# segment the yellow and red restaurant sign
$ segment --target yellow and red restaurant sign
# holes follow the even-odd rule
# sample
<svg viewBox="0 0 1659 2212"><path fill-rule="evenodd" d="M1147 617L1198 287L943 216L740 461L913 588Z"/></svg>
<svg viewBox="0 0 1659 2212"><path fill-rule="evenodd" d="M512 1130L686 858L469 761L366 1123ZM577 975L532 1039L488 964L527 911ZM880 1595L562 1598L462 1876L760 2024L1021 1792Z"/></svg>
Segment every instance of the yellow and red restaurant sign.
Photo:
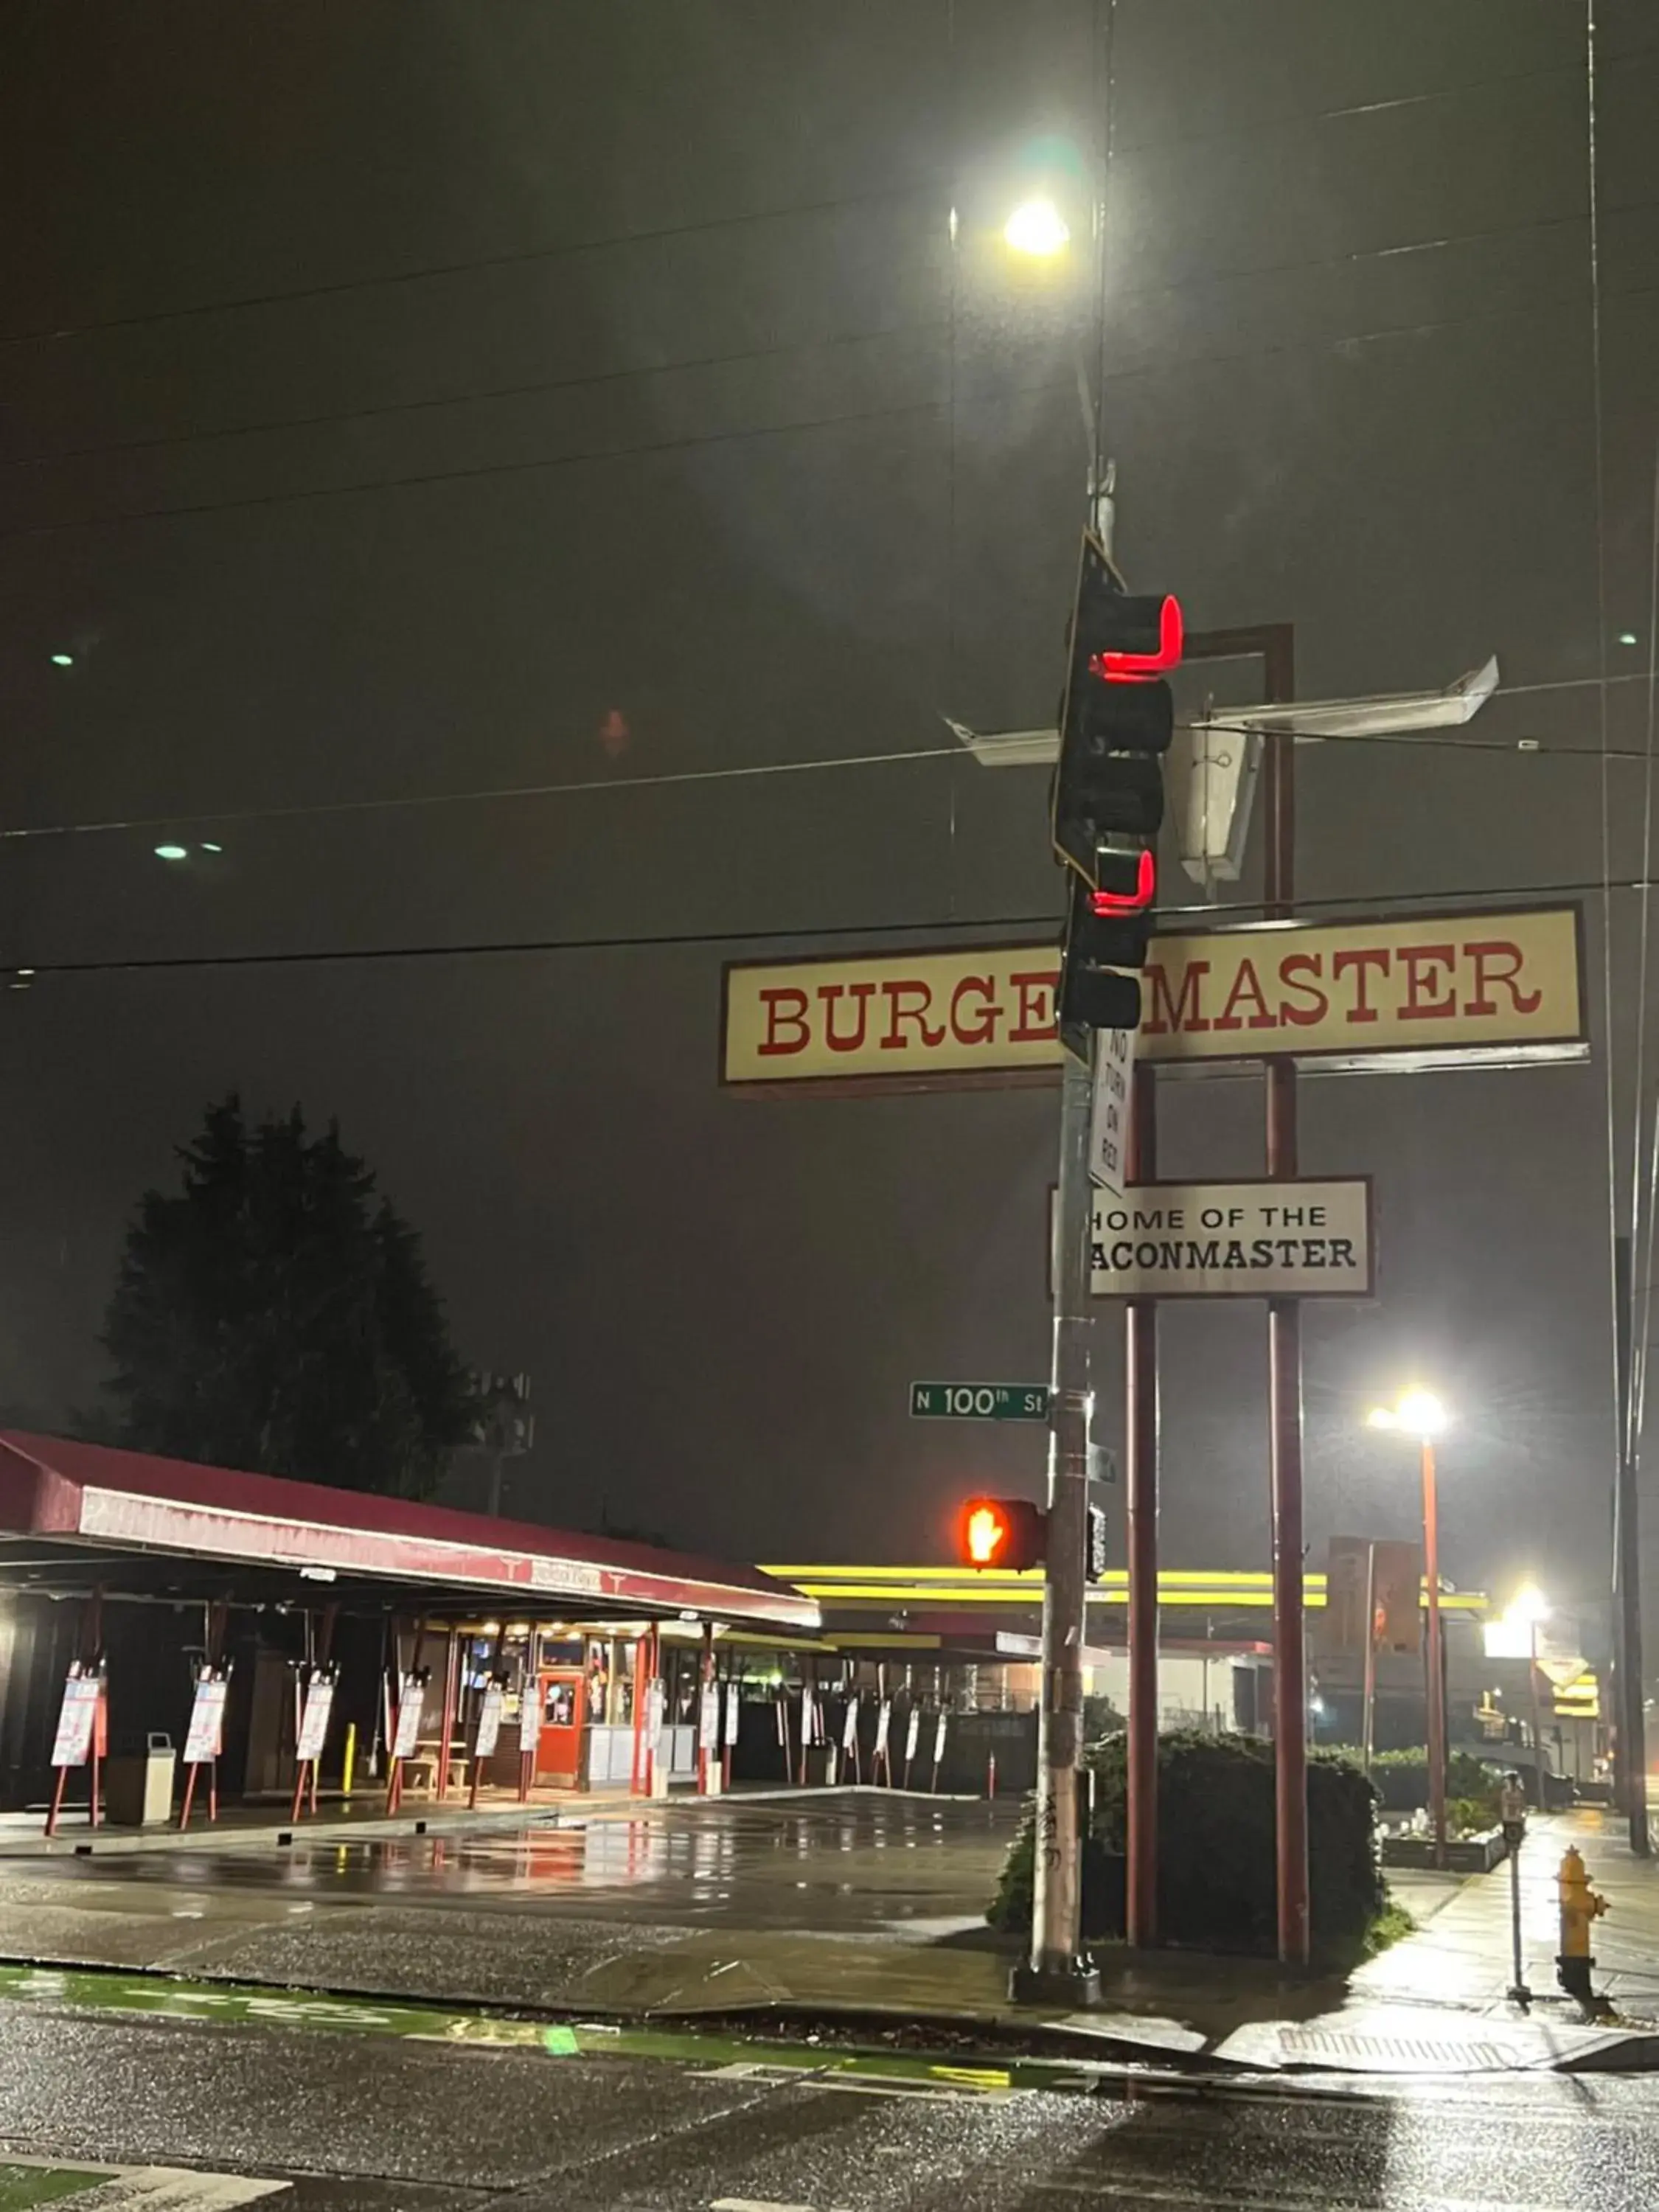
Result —
<svg viewBox="0 0 1659 2212"><path fill-rule="evenodd" d="M1385 920L1268 926L1154 939L1145 977L1139 1055L1157 1063L1205 1063L1285 1055L1317 1065L1355 1069L1577 1060L1588 1056L1578 908L1573 907L1405 915ZM728 966L725 977L722 1078L728 1085L771 1089L798 1085L925 1088L1044 1079L1060 1057L1054 1017L1060 954L1054 943L1029 942Z"/></svg>

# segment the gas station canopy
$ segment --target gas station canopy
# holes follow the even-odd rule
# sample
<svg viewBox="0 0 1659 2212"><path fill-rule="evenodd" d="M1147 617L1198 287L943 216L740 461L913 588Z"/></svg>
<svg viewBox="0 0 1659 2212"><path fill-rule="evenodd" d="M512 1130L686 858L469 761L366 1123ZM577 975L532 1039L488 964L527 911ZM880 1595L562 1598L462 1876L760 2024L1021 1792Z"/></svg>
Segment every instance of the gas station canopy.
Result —
<svg viewBox="0 0 1659 2212"><path fill-rule="evenodd" d="M416 1604L429 1612L589 1613L640 1620L691 1617L812 1634L820 1624L817 1601L758 1571L648 1546L262 1474L231 1471L68 1439L0 1431L0 1589L66 1596L102 1587L107 1595L343 1605L353 1609Z"/></svg>

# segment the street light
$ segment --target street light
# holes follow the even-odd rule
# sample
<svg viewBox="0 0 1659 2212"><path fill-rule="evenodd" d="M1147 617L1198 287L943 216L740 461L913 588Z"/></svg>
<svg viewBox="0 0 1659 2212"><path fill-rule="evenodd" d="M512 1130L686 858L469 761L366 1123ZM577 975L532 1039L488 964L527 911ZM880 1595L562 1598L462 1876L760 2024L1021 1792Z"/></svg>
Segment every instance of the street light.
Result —
<svg viewBox="0 0 1659 2212"><path fill-rule="evenodd" d="M1005 224L1002 235L1008 246L1015 252L1036 258L1050 258L1064 251L1070 241L1070 229L1053 199L1040 196L1026 199L1014 209Z"/></svg>
<svg viewBox="0 0 1659 2212"><path fill-rule="evenodd" d="M1444 1680L1439 1582L1437 1474L1433 1440L1447 1428L1449 1416L1442 1401L1426 1390L1413 1388L1392 1407L1374 1407L1367 1419L1373 1429L1398 1432L1416 1440L1420 1447L1423 1489L1425 1567L1428 1607L1427 1722L1430 1811L1436 1867L1443 1868L1446 1863L1446 1764Z"/></svg>
<svg viewBox="0 0 1659 2212"><path fill-rule="evenodd" d="M1522 1587L1506 1611L1505 1620L1528 1632L1528 1678L1537 1802L1540 1811L1547 1810L1544 1784L1544 1758L1541 1736L1538 1657L1538 1632L1540 1623L1549 1617L1550 1607L1534 1583Z"/></svg>

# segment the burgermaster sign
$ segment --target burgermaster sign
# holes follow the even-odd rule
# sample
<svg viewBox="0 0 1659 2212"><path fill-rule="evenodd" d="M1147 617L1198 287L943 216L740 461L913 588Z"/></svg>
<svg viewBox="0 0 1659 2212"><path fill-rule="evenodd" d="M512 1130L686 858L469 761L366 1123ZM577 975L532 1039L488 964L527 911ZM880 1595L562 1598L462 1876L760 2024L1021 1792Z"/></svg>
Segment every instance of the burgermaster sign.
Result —
<svg viewBox="0 0 1659 2212"><path fill-rule="evenodd" d="M1343 1068L1510 1063L1587 1057L1578 908L1565 907L1407 915L1351 922L1267 926L1154 939L1144 980L1139 1055L1157 1064L1215 1062L1280 1055ZM726 1085L771 1088L803 1084L924 1088L1043 1078L1060 1060L1054 1013L1059 948L1041 942L730 966L726 972L722 1075Z"/></svg>

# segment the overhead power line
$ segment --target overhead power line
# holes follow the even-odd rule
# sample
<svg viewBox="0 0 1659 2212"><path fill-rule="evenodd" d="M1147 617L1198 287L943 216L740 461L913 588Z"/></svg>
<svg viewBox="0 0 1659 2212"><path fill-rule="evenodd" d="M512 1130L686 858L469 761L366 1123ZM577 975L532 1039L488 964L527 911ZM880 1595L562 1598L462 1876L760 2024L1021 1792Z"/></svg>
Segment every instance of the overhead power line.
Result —
<svg viewBox="0 0 1659 2212"><path fill-rule="evenodd" d="M555 261L704 234L720 229L754 227L913 197L933 187L932 178L778 208L737 212L648 230L613 234L603 238L524 248L372 275L257 293L225 295L214 300L1 336L0 348L14 348L185 321L210 316L410 285L457 276Z"/></svg>
<svg viewBox="0 0 1659 2212"><path fill-rule="evenodd" d="M586 390L817 353L825 353L922 334L946 327L943 318L917 323L609 370L542 379L299 416L283 416L66 448L0 462L0 473L43 471L73 461L106 456L181 448L294 431L338 427L549 393Z"/></svg>
<svg viewBox="0 0 1659 2212"><path fill-rule="evenodd" d="M910 921L866 920L848 924L775 924L744 930L727 928L453 941L419 941L398 945L203 954L137 955L53 961L40 957L0 967L0 974L27 978L381 964L432 960L704 948L745 945L811 944L927 935L953 939L963 932L1041 931L1052 933L1057 949L1062 921L1052 913L968 916L953 915ZM1406 892L1353 892L1297 900L1297 920L1357 908L1370 920L1380 913L1453 910L1480 914L1515 902L1583 898L1604 889L1600 878L1571 882L1433 889ZM1243 899L1214 905L1202 902L1159 908L1159 921L1212 922L1261 917L1261 901ZM1613 891L1641 891L1656 886L1632 876L1610 884Z"/></svg>
<svg viewBox="0 0 1659 2212"><path fill-rule="evenodd" d="M924 763L964 760L963 748L954 742L947 745L894 749L888 751L533 783L480 787L428 793L393 794L250 807L232 805L188 811L173 811L0 828L0 845L86 836L244 827L280 823L616 793ZM1370 733L1320 740L1339 749L1376 747L1570 759L1600 766L1600 749L1526 738L1491 739L1429 732L1416 733ZM1501 687L1495 696L1596 687L1600 679L1590 678L1538 684ZM1215 718L1201 726L1240 734L1260 734L1260 726ZM1648 760L1645 748L1610 748L1611 761L1642 765ZM1650 683L1650 672L1640 671L1607 681Z"/></svg>
<svg viewBox="0 0 1659 2212"><path fill-rule="evenodd" d="M651 458L673 453L772 438L812 434L862 423L944 412L949 402L940 398L905 402L887 406L816 415L809 419L592 448L574 453L355 479L343 483L131 509L0 531L0 542L40 539L154 520L297 505L392 490L551 471L593 463ZM1007 386L998 396L1006 400L1072 388L1070 377Z"/></svg>
<svg viewBox="0 0 1659 2212"><path fill-rule="evenodd" d="M235 826L294 819L400 811L419 811L459 805L546 799L758 779L964 757L959 744L936 747L703 769L431 793L304 803L270 807L174 813L0 829L0 842L112 833Z"/></svg>

